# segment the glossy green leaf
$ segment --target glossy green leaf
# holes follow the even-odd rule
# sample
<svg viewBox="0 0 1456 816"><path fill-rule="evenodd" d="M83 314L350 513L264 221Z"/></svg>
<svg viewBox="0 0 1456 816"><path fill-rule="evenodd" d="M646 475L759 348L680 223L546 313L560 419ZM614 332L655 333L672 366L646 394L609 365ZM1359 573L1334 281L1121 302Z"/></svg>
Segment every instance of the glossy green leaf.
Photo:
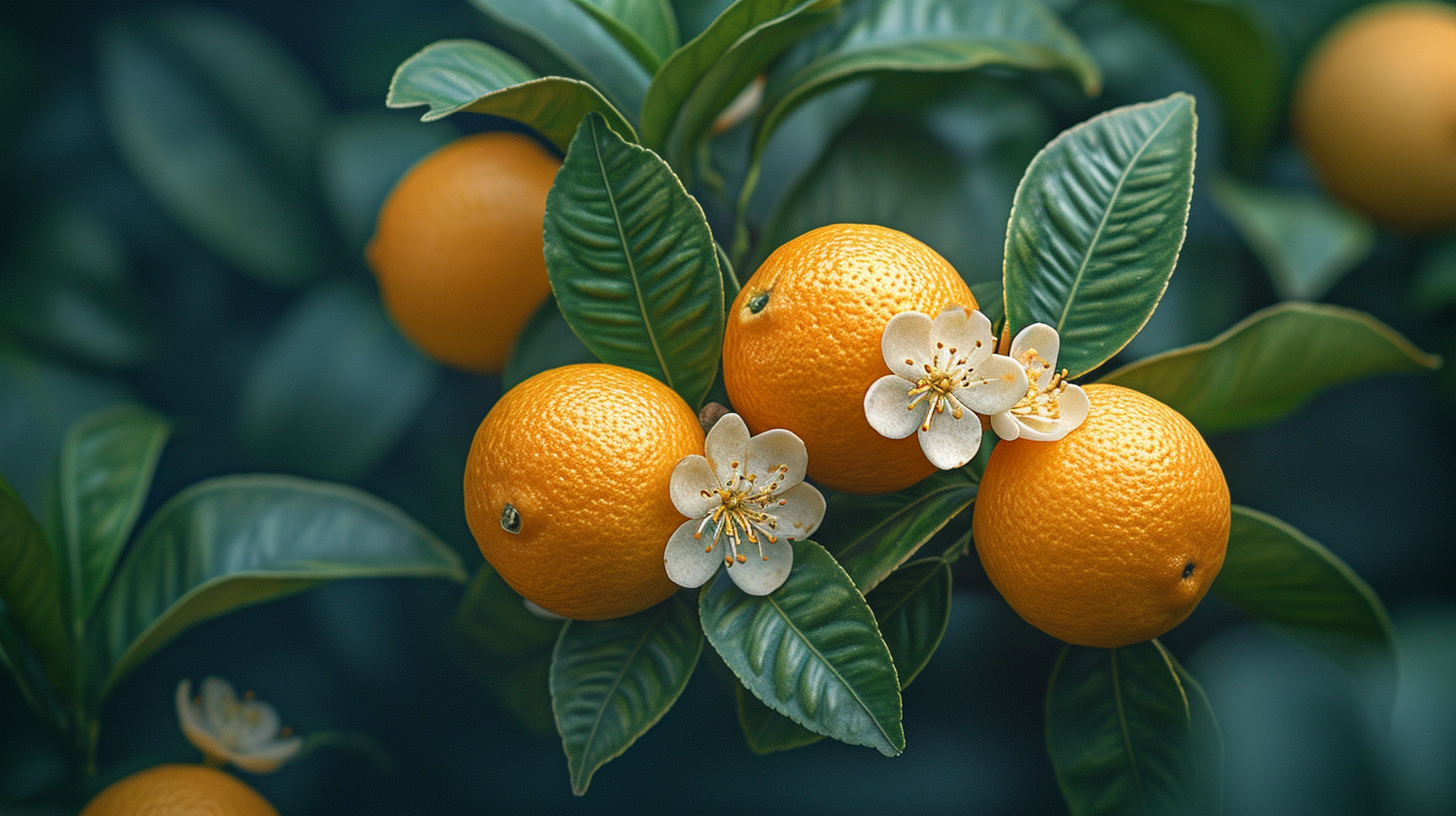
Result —
<svg viewBox="0 0 1456 816"><path fill-rule="evenodd" d="M1286 416L1329 387L1381 374L1421 372L1439 367L1440 359L1422 352L1398 333L1363 312L1331 305L1286 302L1258 311L1210 341L1161 354L1120 368L1102 379L1151 395L1179 411L1205 434L1241 429L1274 421Z"/></svg>
<svg viewBox="0 0 1456 816"><path fill-rule="evenodd" d="M503 385L507 389L536 374L549 369L572 364L597 362L597 357L581 342L562 315L553 298L548 298L530 319L515 342L503 373Z"/></svg>
<svg viewBox="0 0 1456 816"><path fill-rule="evenodd" d="M929 661L939 645L949 622L952 582L950 566L940 557L916 560L897 569L865 596L875 616L884 640L892 655L902 689L908 686Z"/></svg>
<svg viewBox="0 0 1456 816"><path fill-rule="evenodd" d="M555 727L549 684L551 656L564 621L545 619L527 610L521 597L487 564L482 563L454 617L454 632L458 637L459 652L466 665L501 705L527 728L544 736L555 736Z"/></svg>
<svg viewBox="0 0 1456 816"><path fill-rule="evenodd" d="M1249 508L1234 506L1226 559L1212 587L1214 592L1249 615L1356 673L1367 666L1373 656L1388 677L1393 677L1396 667L1394 634L1388 614L1376 593L1337 556L1283 521ZM1393 706L1393 684L1385 704Z"/></svg>
<svg viewBox="0 0 1456 816"><path fill-rule="evenodd" d="M578 6L589 13L612 37L638 61L649 74L655 73L664 61L679 45L675 14L667 0L574 0Z"/></svg>
<svg viewBox="0 0 1456 816"><path fill-rule="evenodd" d="M106 119L122 156L168 211L213 249L250 274L275 285L296 285L318 271L324 232L312 206L313 160L327 111L324 96L304 70L271 39L242 20L215 10L181 8L148 17L145 25L115 24L101 38L99 70Z"/></svg>
<svg viewBox="0 0 1456 816"><path fill-rule="evenodd" d="M713 238L701 208L685 190L666 164L652 152L626 142L609 130L600 116L590 113L581 125L547 199L544 229L547 272L560 310L582 341L602 361L638 370L664 381L696 409L712 384L718 367L724 326L724 290Z"/></svg>
<svg viewBox="0 0 1456 816"><path fill-rule="evenodd" d="M786 583L767 596L752 596L740 591L723 570L702 590L699 609L705 635L742 683L767 705L809 729L847 743L872 747L891 757L904 750L899 684L894 664L869 607L849 577L828 552L810 540L794 541L794 564Z"/></svg>
<svg viewBox="0 0 1456 816"><path fill-rule="evenodd" d="M569 621L562 631L553 655L550 686L556 720L567 758L574 793L584 795L594 771L623 752L664 715L685 688L701 653L703 636L695 608L678 594L666 601L636 615L605 621Z"/></svg>
<svg viewBox="0 0 1456 816"><path fill-rule="evenodd" d="M514 46L527 45L527 52L545 52L553 66L558 64L569 68L573 76L586 80L601 90L614 105L632 119L640 109L652 74L602 26L597 19L574 0L471 0L472 5L508 34L507 39Z"/></svg>
<svg viewBox="0 0 1456 816"><path fill-rule="evenodd" d="M518 121L533 128L564 152L586 113L594 111L602 115L612 129L624 138L635 142L636 133L620 112L591 85L578 79L554 76L540 77L513 57L489 45L471 40L444 40L431 44L402 63L392 79L385 103L393 109L427 105L429 109L421 118L426 123L463 111L494 115Z"/></svg>
<svg viewBox="0 0 1456 816"><path fill-rule="evenodd" d="M1183 239L1192 191L1196 116L1192 97L1180 92L1160 101L1117 108L1074 127L1057 137L1034 159L1016 193L1006 239L1004 280L1007 320L1012 334L1037 321L1050 325L1060 333L1062 349L1058 362L1074 379L1110 359L1136 335L1154 311L1172 274Z"/></svg>
<svg viewBox="0 0 1456 816"><path fill-rule="evenodd" d="M749 747L755 754L766 754L811 745L823 739L823 735L811 731L793 720L768 707L738 681L735 685L735 696L740 726Z"/></svg>
<svg viewBox="0 0 1456 816"><path fill-rule="evenodd" d="M1092 814L1194 814L1219 812L1222 743L1203 692L1195 683L1185 682L1187 676L1157 640L1111 650L1067 645L1053 668L1046 704L1046 739L1058 782L1072 816Z"/></svg>
<svg viewBox="0 0 1456 816"><path fill-rule="evenodd" d="M354 283L334 282L321 285L298 302L259 351L244 378L239 412L240 436L254 462L268 468L342 480L358 479L376 465L393 447L423 407L438 381L439 371L399 334L375 295Z"/></svg>
<svg viewBox="0 0 1456 816"><path fill-rule="evenodd" d="M48 542L39 524L6 480L0 475L0 561L6 565L0 572L0 597L8 611L9 619L41 662L48 676L58 689L66 689L74 668L74 659L62 606L62 577L52 544Z"/></svg>
<svg viewBox="0 0 1456 816"><path fill-rule="evenodd" d="M376 218L385 199L395 184L415 162L457 137L460 133L448 121L423 125L400 114L372 109L345 117L329 129L322 143L319 160L321 184L325 202L341 235L357 250L362 250L375 229Z"/></svg>
<svg viewBox="0 0 1456 816"><path fill-rule="evenodd" d="M1317 300L1367 256L1374 245L1375 229L1367 221L1325 197L1259 188L1224 177L1213 185L1214 199L1267 269L1280 296L1288 300Z"/></svg>
<svg viewBox="0 0 1456 816"><path fill-rule="evenodd" d="M115 683L148 656L192 625L238 608L292 594L331 580L364 577L432 577L463 581L467 578L454 551L395 507L355 488L282 476L240 475L205 480L180 492L161 507L136 538L97 609L88 632L91 704L95 706Z"/></svg>
<svg viewBox="0 0 1456 816"><path fill-rule="evenodd" d="M815 536L834 556L862 592L868 593L910 558L918 549L972 503L979 485L979 474L972 465L957 470L940 471L900 493L862 496L835 493L830 496L824 522Z"/></svg>
<svg viewBox="0 0 1456 816"><path fill-rule="evenodd" d="M58 469L60 529L66 566L71 623L80 641L82 630L113 572L143 508L161 450L171 430L163 416L135 404L122 404L91 414L72 425L61 450Z"/></svg>

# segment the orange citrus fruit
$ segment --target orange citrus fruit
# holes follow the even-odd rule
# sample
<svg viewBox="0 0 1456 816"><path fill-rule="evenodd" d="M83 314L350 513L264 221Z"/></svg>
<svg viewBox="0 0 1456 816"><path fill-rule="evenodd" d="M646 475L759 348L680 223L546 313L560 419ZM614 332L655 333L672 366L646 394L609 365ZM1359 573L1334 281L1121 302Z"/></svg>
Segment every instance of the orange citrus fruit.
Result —
<svg viewBox="0 0 1456 816"><path fill-rule="evenodd" d="M1116 385L1094 384L1085 387L1091 410L1083 424L1055 443L1021 439L999 442L990 456L974 507L973 530L977 550L989 578L1013 609L1032 625L1062 640L1084 646L1114 648L1155 638L1186 618L1208 590L1223 564L1231 521L1230 495L1220 466L1198 431L1180 414L1152 397Z"/></svg>
<svg viewBox="0 0 1456 816"><path fill-rule="evenodd" d="M116 781L103 790L81 811L80 816L278 816L278 811L250 787L228 773L202 765L170 764L151 768Z"/></svg>
<svg viewBox="0 0 1456 816"><path fill-rule="evenodd" d="M458 139L421 159L398 181L380 210L375 233L365 253L377 278L386 307L400 330L428 356L454 367L481 373L500 373L521 329L550 292L543 253L543 222L546 198L561 162L526 135L496 131Z"/></svg>
<svg viewBox="0 0 1456 816"><path fill-rule="evenodd" d="M877 379L889 373L881 351L881 337L891 317L904 311L919 311L934 316L951 304L976 309L976 301L957 271L930 247L899 231L873 225L841 224L818 228L789 241L772 253L740 290L728 313L723 355L724 381L733 406L755 434L782 427L800 436L808 451L808 476L827 487L856 494L900 491L934 472L915 436L889 440L870 427L864 412L865 393Z"/></svg>
<svg viewBox="0 0 1456 816"><path fill-rule="evenodd" d="M1292 116L1295 135L1330 193L1351 207L1390 227L1421 232L1456 225L1456 8L1439 2L1403 2L1375 5L1352 14L1326 35L1307 62L1293 94Z"/></svg>
<svg viewBox="0 0 1456 816"><path fill-rule="evenodd" d="M578 364L548 370L519 383L498 401L478 427L467 461L464 482L466 517L486 561L523 597L556 614L586 621L626 616L659 603L679 588L667 576L663 558L668 540L684 520L669 496L671 473L684 456L704 453L704 434L696 414L672 389L646 374L609 364Z"/></svg>

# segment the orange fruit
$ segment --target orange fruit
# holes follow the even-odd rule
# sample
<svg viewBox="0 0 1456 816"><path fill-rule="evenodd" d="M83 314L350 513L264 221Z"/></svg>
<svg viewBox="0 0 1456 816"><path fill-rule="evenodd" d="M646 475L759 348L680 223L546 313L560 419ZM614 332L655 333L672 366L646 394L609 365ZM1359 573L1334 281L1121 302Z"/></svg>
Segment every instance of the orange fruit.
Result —
<svg viewBox="0 0 1456 816"><path fill-rule="evenodd" d="M1157 637L1185 619L1206 593L1223 564L1231 521L1230 493L1217 460L1197 430L1182 415L1152 397L1116 385L1094 384L1085 387L1091 410L1083 424L1055 443L1020 439L998 442L989 459L974 507L973 535L983 565L993 584L1018 614L1038 628L1069 643L1111 649Z"/></svg>
<svg viewBox="0 0 1456 816"><path fill-rule="evenodd" d="M1306 63L1293 95L1292 116L1295 135L1329 192L1349 206L1388 226L1409 231L1426 231L1456 225L1456 8L1442 3L1404 2L1371 6L1348 17L1323 38Z"/></svg>
<svg viewBox="0 0 1456 816"><path fill-rule="evenodd" d="M427 355L450 366L481 373L500 373L519 332L550 292L543 253L543 222L546 198L561 162L532 139L519 133L493 132L464 137L442 147L420 160L398 181L381 208L366 257L377 278L385 305L400 330Z"/></svg>
<svg viewBox="0 0 1456 816"><path fill-rule="evenodd" d="M625 616L658 604L679 588L667 576L663 558L668 540L684 519L670 498L670 475L683 456L704 453L704 434L696 414L672 389L646 374L611 365L579 364L548 370L517 384L496 403L478 428L467 460L464 482L466 519L486 561L523 597L556 614L586 621Z"/></svg>
<svg viewBox="0 0 1456 816"><path fill-rule="evenodd" d="M202 765L171 764L153 767L116 781L103 790L81 811L80 816L278 816L278 811L250 787L228 773Z"/></svg>
<svg viewBox="0 0 1456 816"><path fill-rule="evenodd" d="M877 379L889 373L881 352L881 337L891 317L904 311L919 311L934 316L951 304L976 309L976 301L957 271L930 247L899 231L873 225L841 224L818 228L789 241L773 252L745 284L729 309L723 353L724 381L733 406L755 434L782 427L800 436L808 451L808 475L823 486L854 493L879 493L900 490L935 472L914 435L903 439L886 439L870 426L864 414L864 394Z"/></svg>

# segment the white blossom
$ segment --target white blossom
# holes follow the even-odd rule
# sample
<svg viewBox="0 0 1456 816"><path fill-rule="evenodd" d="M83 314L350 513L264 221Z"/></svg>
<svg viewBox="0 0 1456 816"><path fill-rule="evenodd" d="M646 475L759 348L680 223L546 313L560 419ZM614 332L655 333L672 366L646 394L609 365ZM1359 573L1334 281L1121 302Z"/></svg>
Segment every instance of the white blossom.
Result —
<svg viewBox="0 0 1456 816"><path fill-rule="evenodd" d="M991 417L992 427L1000 438L1007 440L1022 438L1038 441L1053 441L1061 439L1083 422L1089 413L1090 404L1084 391L1078 386L1065 381L1066 370L1056 371L1060 340L1055 329L1045 324L1037 323L1024 327L1011 342L1010 355L1025 371L1027 378L1027 390L1014 406Z"/></svg>
<svg viewBox="0 0 1456 816"><path fill-rule="evenodd" d="M202 682L200 695L191 697L191 679L183 679L176 689L176 706L182 729L189 740L202 752L209 763L220 766L228 762L253 773L271 773L296 754L303 746L303 738L290 735L290 729L282 727L278 714L270 704L254 699L250 691L240 700L232 685L222 678L208 677Z"/></svg>

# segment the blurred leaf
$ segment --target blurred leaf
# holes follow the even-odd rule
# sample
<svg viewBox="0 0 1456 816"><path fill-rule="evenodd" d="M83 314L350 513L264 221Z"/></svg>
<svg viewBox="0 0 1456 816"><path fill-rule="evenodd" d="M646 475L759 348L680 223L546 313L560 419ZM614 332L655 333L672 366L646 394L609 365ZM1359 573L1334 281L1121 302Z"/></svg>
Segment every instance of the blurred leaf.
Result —
<svg viewBox="0 0 1456 816"><path fill-rule="evenodd" d="M1027 170L1015 197L1007 237L1004 280L1008 326L1013 334L1036 321L1051 325L1062 337L1062 355L1058 361L1074 379L1104 363L1137 334L1156 308L1175 266L1184 235L1192 189L1196 116L1192 97L1180 92L1160 101L1117 108L1069 129L1048 145Z"/></svg>
<svg viewBox="0 0 1456 816"><path fill-rule="evenodd" d="M1179 814L1216 813L1220 811L1222 744L1203 690L1187 676L1157 640L1110 650L1066 645L1053 670L1046 705L1046 737L1058 783L1073 816L1088 814Z"/></svg>
<svg viewBox="0 0 1456 816"><path fill-rule="evenodd" d="M1177 409L1206 435L1271 422L1286 416L1329 387L1381 374L1419 372L1439 367L1440 359L1419 350L1398 333L1363 312L1331 305L1286 302L1258 311L1210 341L1163 353L1115 370L1101 380L1139 390Z"/></svg>
<svg viewBox="0 0 1456 816"><path fill-rule="evenodd" d="M507 390L536 374L549 369L571 364L597 362L597 357L581 342L562 315L553 298L548 298L529 320L516 340L503 373L503 385Z"/></svg>
<svg viewBox="0 0 1456 816"><path fill-rule="evenodd" d="M724 292L711 231L697 202L688 195L666 164L652 152L626 142L607 128L601 117L590 113L582 124L547 199L544 229L546 265L559 308L585 345L604 362L625 366L654 376L676 390L695 411L714 381L719 362L724 326Z"/></svg>
<svg viewBox="0 0 1456 816"><path fill-rule="evenodd" d="M556 736L549 684L552 653L564 621L543 619L527 610L521 597L486 563L479 568L454 618L455 631L462 636L461 655L499 703L526 727L542 735Z"/></svg>
<svg viewBox="0 0 1456 816"><path fill-rule="evenodd" d="M415 162L459 135L449 123L424 125L382 111L366 111L341 120L325 135L320 154L320 179L325 201L341 235L355 248L362 248L374 231L377 213L395 183Z"/></svg>
<svg viewBox="0 0 1456 816"><path fill-rule="evenodd" d="M585 10L625 49L635 58L650 75L656 72L662 63L679 45L675 14L666 0L573 0L580 7Z"/></svg>
<svg viewBox="0 0 1456 816"><path fill-rule="evenodd" d="M875 616L884 640L892 655L902 689L906 688L927 664L939 645L949 622L952 582L950 567L940 557L916 560L897 569L865 596Z"/></svg>
<svg viewBox="0 0 1456 816"><path fill-rule="evenodd" d="M325 120L325 99L310 77L266 35L229 14L196 8L181 8L148 17L145 25L115 24L102 35L99 61L106 116L118 148L133 170L171 214L227 259L261 280L280 286L296 286L318 271L323 231L311 204L313 158Z"/></svg>
<svg viewBox="0 0 1456 816"><path fill-rule="evenodd" d="M1214 200L1235 226L1269 272L1279 296L1287 300L1317 300L1369 254L1375 242L1375 230L1368 222L1329 199L1319 196L1257 188L1223 177L1213 184Z"/></svg>
<svg viewBox="0 0 1456 816"><path fill-rule="evenodd" d="M824 739L823 735L813 732L767 706L751 693L740 681L735 686L735 696L740 726L749 747L754 753L761 755L810 745Z"/></svg>
<svg viewBox="0 0 1456 816"><path fill-rule="evenodd" d="M1001 281L994 280L975 284L970 287L978 305L978 310L985 314L994 327L1005 320L1004 298Z"/></svg>
<svg viewBox="0 0 1456 816"><path fill-rule="evenodd" d="M626 49L622 47L592 14L582 9L575 0L533 0L527 3L516 0L471 0L472 4L490 20L511 33L512 45L530 43L530 50L548 53L552 62L567 66L573 75L589 81L602 90L617 108L633 120L641 107L651 75Z"/></svg>
<svg viewBox="0 0 1456 816"><path fill-rule="evenodd" d="M353 283L334 282L320 285L299 301L277 326L252 363L243 382L239 419L240 437L255 462L270 468L280 468L306 475L351 480L366 474L393 448L419 412L438 381L438 369L415 350L397 331L375 296Z"/></svg>
<svg viewBox="0 0 1456 816"><path fill-rule="evenodd" d="M429 105L421 121L430 122L460 111L497 115L529 125L565 153L583 117L592 110L604 116L610 127L626 140L636 141L636 133L620 112L591 85L576 79L552 76L540 77L510 55L484 43L468 40L445 40L431 44L402 63L391 81L386 103L391 109Z"/></svg>
<svg viewBox="0 0 1456 816"><path fill-rule="evenodd" d="M1456 304L1456 235L1452 235L1430 251L1420 264L1412 291L1412 299L1417 309L1428 315L1433 315Z"/></svg>
<svg viewBox="0 0 1456 816"><path fill-rule="evenodd" d="M973 464L964 468L938 472L900 493L879 495L830 494L824 522L816 536L841 565L861 592L868 593L899 567L975 499L980 477Z"/></svg>
<svg viewBox="0 0 1456 816"><path fill-rule="evenodd" d="M1248 508L1234 506L1227 556L1212 588L1221 598L1282 634L1317 651L1353 673L1360 673L1374 656L1386 678L1393 680L1396 669L1395 635L1388 615L1376 593L1338 557L1282 520ZM1395 685L1389 682L1382 708L1387 717L1394 703Z"/></svg>
<svg viewBox="0 0 1456 816"><path fill-rule="evenodd" d="M68 727L67 715L55 697L52 683L15 627L4 602L0 599L0 663L6 667L25 701L42 720L48 722L55 730L64 732ZM6 535L1 529L0 536Z"/></svg>
<svg viewBox="0 0 1456 816"><path fill-rule="evenodd" d="M695 609L678 594L645 611L623 618L601 621L569 621L562 631L553 654L550 686L557 725L567 755L573 791L583 796L596 769L622 753L664 715L685 688L701 653L703 637Z"/></svg>
<svg viewBox="0 0 1456 816"><path fill-rule="evenodd" d="M892 659L875 623L873 613L847 575L821 546L809 540L794 541L794 564L786 583L768 596L752 596L740 591L723 570L702 590L699 610L706 636L743 684L771 708L812 730L851 744L873 747L888 757L898 755L904 747L899 684Z"/></svg>
<svg viewBox="0 0 1456 816"><path fill-rule="evenodd" d="M1278 121L1285 78L1285 65L1278 45L1256 15L1238 3L1225 0L1120 0L1123 4L1145 17L1181 48L1204 75L1220 98L1234 150L1248 163L1256 158L1265 146Z"/></svg>
<svg viewBox="0 0 1456 816"><path fill-rule="evenodd" d="M237 475L205 480L182 491L159 508L132 545L88 628L90 705L93 711L112 686L147 657L193 625L235 609L292 594L331 580L365 577L425 577L467 580L456 552L395 507L355 488L283 476Z"/></svg>
<svg viewBox="0 0 1456 816"><path fill-rule="evenodd" d="M58 469L60 528L69 589L69 609L77 640L112 574L145 503L159 456L171 430L163 416L135 404L121 404L86 416L71 427L62 446Z"/></svg>
<svg viewBox="0 0 1456 816"><path fill-rule="evenodd" d="M0 572L0 597L8 611L8 618L24 637L26 643L36 654L52 683L64 694L68 693L75 661L62 608L62 580L53 544L48 542L39 524L4 477L0 475L0 562L6 566Z"/></svg>

